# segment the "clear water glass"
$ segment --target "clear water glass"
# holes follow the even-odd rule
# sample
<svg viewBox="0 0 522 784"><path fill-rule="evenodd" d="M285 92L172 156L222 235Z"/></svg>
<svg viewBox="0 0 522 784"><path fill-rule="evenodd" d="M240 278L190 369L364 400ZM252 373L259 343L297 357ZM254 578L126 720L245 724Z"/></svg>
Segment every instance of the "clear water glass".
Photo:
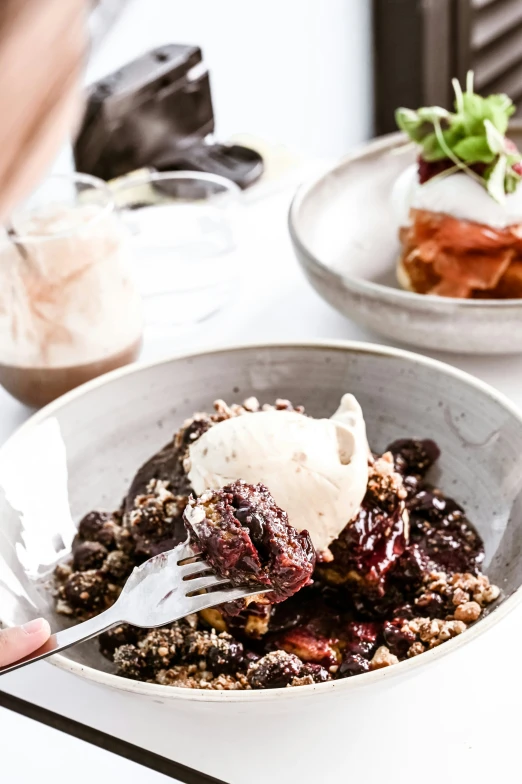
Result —
<svg viewBox="0 0 522 784"><path fill-rule="evenodd" d="M133 277L143 298L146 325L171 330L200 322L222 309L232 295L239 273L237 233L241 191L235 183L219 176L204 173L180 171L131 175L113 184L113 193L121 216L129 228L133 241Z"/></svg>

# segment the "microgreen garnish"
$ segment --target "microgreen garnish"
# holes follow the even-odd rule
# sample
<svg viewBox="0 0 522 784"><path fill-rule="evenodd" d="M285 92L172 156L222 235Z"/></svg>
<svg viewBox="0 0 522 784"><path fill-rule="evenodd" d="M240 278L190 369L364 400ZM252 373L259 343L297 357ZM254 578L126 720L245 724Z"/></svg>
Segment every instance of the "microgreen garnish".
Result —
<svg viewBox="0 0 522 784"><path fill-rule="evenodd" d="M500 94L491 95L485 98L473 92L473 72L467 74L465 93L457 79L452 82L455 93L454 113L439 107L422 107L416 111L400 107L396 112L396 124L406 133L412 142L420 145L422 158L427 162L450 160L454 165L442 174L447 176L456 170L461 170L481 183L495 200L502 203L506 195L515 191L522 177L514 166L522 162L522 156L512 142L506 138L509 120L516 109L508 95Z"/></svg>

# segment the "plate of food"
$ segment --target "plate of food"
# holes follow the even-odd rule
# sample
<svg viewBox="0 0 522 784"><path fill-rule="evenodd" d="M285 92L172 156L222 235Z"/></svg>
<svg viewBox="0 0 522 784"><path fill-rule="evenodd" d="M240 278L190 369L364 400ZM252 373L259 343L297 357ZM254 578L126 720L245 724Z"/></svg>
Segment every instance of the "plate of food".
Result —
<svg viewBox="0 0 522 784"><path fill-rule="evenodd" d="M300 189L292 204L288 221L295 252L310 282L323 297L345 315L390 338L425 348L472 353L514 353L522 351L522 158L518 147L522 142L522 124L511 120L515 107L507 95L478 96L474 91L471 73L464 88L454 80L455 102L452 112L439 107L399 108L396 116L401 132L372 141Z"/></svg>
<svg viewBox="0 0 522 784"><path fill-rule="evenodd" d="M191 537L216 572L235 584L273 588L260 598L206 610L156 630L119 625L95 639L49 659L55 665L106 686L189 708L196 702L256 704L305 696L328 708L331 693L346 694L356 716L356 689L387 691L387 685L429 670L431 663L473 642L520 602L520 544L522 417L512 404L488 386L449 366L400 350L355 343L317 343L229 348L116 371L73 391L35 415L0 450L1 515L0 550L0 619L11 626L43 614L57 630L91 617L112 605L133 568Z"/></svg>

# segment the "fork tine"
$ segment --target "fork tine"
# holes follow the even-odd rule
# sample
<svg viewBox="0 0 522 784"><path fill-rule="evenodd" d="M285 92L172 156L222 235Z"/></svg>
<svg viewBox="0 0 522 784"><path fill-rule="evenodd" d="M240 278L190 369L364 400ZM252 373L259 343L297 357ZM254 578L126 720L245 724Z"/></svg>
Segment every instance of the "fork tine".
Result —
<svg viewBox="0 0 522 784"><path fill-rule="evenodd" d="M206 561L198 561L190 563L177 567L180 575L185 578L186 577L197 574L212 568Z"/></svg>
<svg viewBox="0 0 522 784"><path fill-rule="evenodd" d="M196 579L184 581L184 585L186 593L196 591L202 589L231 583L228 578L221 578L213 574Z"/></svg>
<svg viewBox="0 0 522 784"><path fill-rule="evenodd" d="M244 589L234 588L231 589L218 591L201 595L190 597L190 612L196 612L220 604L242 598L246 598L268 592L263 589L246 593Z"/></svg>
<svg viewBox="0 0 522 784"><path fill-rule="evenodd" d="M197 556L203 554L194 547L187 541L175 547L173 551L177 554L178 561Z"/></svg>
<svg viewBox="0 0 522 784"><path fill-rule="evenodd" d="M178 548L176 548L164 552L151 557L138 566L134 567L133 574L149 574L152 568L157 568L162 570L178 568L176 563L179 561Z"/></svg>

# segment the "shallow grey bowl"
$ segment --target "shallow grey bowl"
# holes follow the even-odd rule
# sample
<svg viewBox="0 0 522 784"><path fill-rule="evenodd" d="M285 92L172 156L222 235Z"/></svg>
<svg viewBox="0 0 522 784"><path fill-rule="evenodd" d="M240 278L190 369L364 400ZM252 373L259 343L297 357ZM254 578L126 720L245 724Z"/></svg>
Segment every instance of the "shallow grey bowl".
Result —
<svg viewBox="0 0 522 784"><path fill-rule="evenodd" d="M75 390L36 414L0 450L0 620L9 625L22 623L43 612L57 628L63 626L63 618L55 615L45 579L54 563L68 552L78 519L93 508L116 509L138 466L170 439L175 429L195 411L210 409L216 397L235 402L255 394L263 403L282 397L304 404L311 415L328 416L335 410L344 391L354 393L362 404L372 448L380 451L392 440L404 436L433 437L443 452L434 480L464 505L486 542L486 571L503 590L503 598L489 615L456 639L421 656L393 667L344 680L302 688L255 692L214 692L174 688L128 680L115 676L92 642L52 658L53 664L105 685L166 701L239 703L246 704L279 700L289 704L307 696L316 700L350 692L352 704L358 687L380 687L430 667L430 663L471 642L520 601L522 574L522 416L508 400L481 382L449 366L407 352L351 342L238 347L119 370Z"/></svg>
<svg viewBox="0 0 522 784"><path fill-rule="evenodd" d="M296 255L310 283L322 297L344 315L386 337L419 347L466 353L522 353L522 300L463 300L415 294L401 289L397 283L395 269L399 251L396 222L390 208L390 192L396 178L404 168L414 161L415 151L396 153L396 148L404 143L404 135L397 133L370 142L312 181L304 185L297 193L290 208L289 229ZM514 122L510 134L519 145L522 141L522 124Z"/></svg>

